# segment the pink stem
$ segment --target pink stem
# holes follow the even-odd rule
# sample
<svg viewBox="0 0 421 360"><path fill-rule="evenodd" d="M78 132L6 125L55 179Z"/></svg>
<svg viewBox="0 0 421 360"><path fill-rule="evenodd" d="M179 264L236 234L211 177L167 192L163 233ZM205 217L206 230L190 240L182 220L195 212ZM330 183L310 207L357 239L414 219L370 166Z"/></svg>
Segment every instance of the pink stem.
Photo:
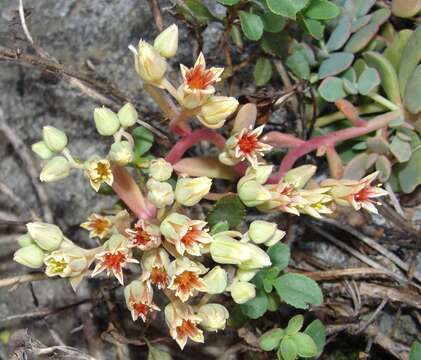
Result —
<svg viewBox="0 0 421 360"><path fill-rule="evenodd" d="M367 122L360 118L358 110L353 104L346 100L342 100L335 101L335 104L337 107L346 117L353 125L357 127L360 126L366 126Z"/></svg>
<svg viewBox="0 0 421 360"><path fill-rule="evenodd" d="M203 128L201 129L195 130L187 137L182 138L175 144L166 157L166 160L172 164L177 163L182 157L186 151L198 143L202 141L208 141L210 142L220 149L223 149L225 144L225 138L221 135L215 131L207 128Z"/></svg>
<svg viewBox="0 0 421 360"><path fill-rule="evenodd" d="M280 165L278 172L272 176L269 180L270 183L275 183L279 181L287 171L291 169L295 162L301 157L323 146L327 148L335 146L338 142L340 142L367 134L383 127L396 118L400 113L400 111L396 111L380 115L368 122L363 126L354 127L341 130L324 135L316 137L307 141L303 144L290 150L286 156L283 159Z"/></svg>
<svg viewBox="0 0 421 360"><path fill-rule="evenodd" d="M129 173L123 166L113 165L112 168L114 179L112 187L115 192L120 198L127 206L138 218L145 219L150 219L155 216L156 210L144 197L141 191L136 183L132 177Z"/></svg>
<svg viewBox="0 0 421 360"><path fill-rule="evenodd" d="M300 146L306 143L306 141L300 139L292 135L281 133L276 131L272 131L264 135L261 139L261 141L274 147L279 148L293 148L299 146Z"/></svg>

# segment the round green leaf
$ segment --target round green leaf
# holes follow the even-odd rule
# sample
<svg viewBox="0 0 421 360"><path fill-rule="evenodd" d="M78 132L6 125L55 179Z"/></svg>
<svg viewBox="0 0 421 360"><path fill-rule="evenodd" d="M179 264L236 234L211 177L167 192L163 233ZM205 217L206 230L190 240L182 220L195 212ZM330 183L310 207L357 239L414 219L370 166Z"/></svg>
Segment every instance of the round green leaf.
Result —
<svg viewBox="0 0 421 360"><path fill-rule="evenodd" d="M287 17L292 19L296 19L296 14L304 8L309 2L309 0L266 0L267 4L269 8L273 13Z"/></svg>
<svg viewBox="0 0 421 360"><path fill-rule="evenodd" d="M295 316L289 320L286 330L286 332L288 335L292 335L299 332L300 331L302 327L304 322L304 318L303 315L297 315Z"/></svg>
<svg viewBox="0 0 421 360"><path fill-rule="evenodd" d="M410 143L407 141L402 140L399 136L395 136L392 141L390 145L390 150L395 157L400 163L405 162L406 162L411 158L412 152Z"/></svg>
<svg viewBox="0 0 421 360"><path fill-rule="evenodd" d="M149 151L152 146L154 140L154 136L152 132L144 127L142 126L138 126L140 127L136 127L132 132L132 135L134 139L134 154L139 157L144 155Z"/></svg>
<svg viewBox="0 0 421 360"><path fill-rule="evenodd" d="M304 16L300 15L298 18L298 21L303 28L313 37L318 40L322 40L324 35L324 31L325 27L320 21L304 17Z"/></svg>
<svg viewBox="0 0 421 360"><path fill-rule="evenodd" d="M421 26L418 26L416 30L412 34L409 39L403 51L400 63L399 70L399 78L400 90L402 97L404 97L407 83L421 59Z"/></svg>
<svg viewBox="0 0 421 360"><path fill-rule="evenodd" d="M290 336L295 343L297 348L297 354L301 357L307 358L312 357L316 355L318 351L317 347L312 337L307 334L303 333L296 333Z"/></svg>
<svg viewBox="0 0 421 360"><path fill-rule="evenodd" d="M338 75L350 67L354 59L354 55L350 53L342 52L332 54L325 60L321 63L318 74L319 78L322 79L332 76Z"/></svg>
<svg viewBox="0 0 421 360"><path fill-rule="evenodd" d="M278 350L278 359L289 360L295 360L297 356L298 353L296 344L294 340L289 336L285 336L282 340L280 346Z"/></svg>
<svg viewBox="0 0 421 360"><path fill-rule="evenodd" d="M236 5L241 0L218 0L216 1L223 5L230 6Z"/></svg>
<svg viewBox="0 0 421 360"><path fill-rule="evenodd" d="M380 27L375 23L370 23L361 29L352 36L349 40L347 44L344 49L347 52L356 53L364 49L377 33Z"/></svg>
<svg viewBox="0 0 421 360"><path fill-rule="evenodd" d="M320 320L316 319L308 325L304 332L310 336L316 344L317 350L315 357L319 357L322 353L326 342L326 330L323 324Z"/></svg>
<svg viewBox="0 0 421 360"><path fill-rule="evenodd" d="M254 77L256 85L257 86L263 86L269 82L272 76L272 66L270 60L266 58L259 58L256 63L254 70Z"/></svg>
<svg viewBox="0 0 421 360"><path fill-rule="evenodd" d="M299 79L309 79L311 72L310 66L305 56L302 52L296 51L294 51L292 55L291 55L286 59L285 63Z"/></svg>
<svg viewBox="0 0 421 360"><path fill-rule="evenodd" d="M367 68L360 76L358 82L358 89L361 95L367 95L373 91L380 83L380 77L376 69L372 68Z"/></svg>
<svg viewBox="0 0 421 360"><path fill-rule="evenodd" d="M404 100L405 106L411 113L416 114L421 111L421 64L417 67L408 81L406 87Z"/></svg>
<svg viewBox="0 0 421 360"><path fill-rule="evenodd" d="M417 186L421 184L421 147L412 154L411 158L408 162L397 165L397 169L399 182L401 188L404 193L410 193L414 191Z"/></svg>
<svg viewBox="0 0 421 360"><path fill-rule="evenodd" d="M288 265L290 258L290 251L289 247L285 244L280 242L268 248L267 253L271 260L273 266L276 266L280 271L286 268Z"/></svg>
<svg viewBox="0 0 421 360"><path fill-rule="evenodd" d="M343 78L343 87L347 94L354 95L358 94L358 90L357 85L346 78Z"/></svg>
<svg viewBox="0 0 421 360"><path fill-rule="evenodd" d="M332 52L338 50L343 47L351 35L351 31L352 25L351 18L345 14L339 20L337 25L331 34L327 43L326 44L327 49Z"/></svg>
<svg viewBox="0 0 421 360"><path fill-rule="evenodd" d="M417 341L415 341L411 347L409 355L409 360L417 360L421 359L421 343L420 343Z"/></svg>
<svg viewBox="0 0 421 360"><path fill-rule="evenodd" d="M315 281L303 275L291 273L288 273L278 278L273 284L281 300L294 307L302 309L307 309L309 304L316 306L320 306L323 302L323 296L320 288Z"/></svg>
<svg viewBox="0 0 421 360"><path fill-rule="evenodd" d="M210 226L214 226L220 222L227 221L231 229L235 228L241 223L244 217L245 213L245 208L238 196L234 195L228 195L217 201L217 202L209 215L208 214L207 221Z"/></svg>
<svg viewBox="0 0 421 360"><path fill-rule="evenodd" d="M275 328L275 329L270 330L262 335L259 340L259 345L262 350L267 351L271 351L277 348L278 347L281 340L285 333L283 329L279 328Z"/></svg>
<svg viewBox="0 0 421 360"><path fill-rule="evenodd" d="M329 77L324 79L320 85L318 89L321 97L325 100L329 102L334 102L341 99L345 98L347 94L345 92L342 79L335 77Z"/></svg>
<svg viewBox="0 0 421 360"><path fill-rule="evenodd" d="M264 315L265 312L267 311L268 301L266 293L262 290L257 289L255 298L252 299L245 303L240 305L242 312L250 318L253 319L257 319Z"/></svg>
<svg viewBox="0 0 421 360"><path fill-rule="evenodd" d="M285 26L287 22L287 20L285 17L275 14L271 12L267 12L265 13L260 15L264 25L264 30L268 32L272 32L276 33L282 30Z"/></svg>
<svg viewBox="0 0 421 360"><path fill-rule="evenodd" d="M247 38L253 41L257 41L262 37L264 25L262 19L258 15L240 10L239 15L240 19L241 27L244 33Z"/></svg>
<svg viewBox="0 0 421 360"><path fill-rule="evenodd" d="M336 18L340 13L339 8L333 3L329 1L325 0L313 0L310 4L305 10L304 15L309 18L317 20L327 20Z"/></svg>

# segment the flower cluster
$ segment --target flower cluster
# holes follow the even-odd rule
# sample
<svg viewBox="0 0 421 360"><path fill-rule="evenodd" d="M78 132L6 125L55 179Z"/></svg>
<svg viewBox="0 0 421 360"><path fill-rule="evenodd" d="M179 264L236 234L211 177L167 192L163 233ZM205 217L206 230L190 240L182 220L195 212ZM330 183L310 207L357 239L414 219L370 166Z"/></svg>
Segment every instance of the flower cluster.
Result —
<svg viewBox="0 0 421 360"><path fill-rule="evenodd" d="M126 206L126 210L119 209L108 215L91 214L81 227L89 231L89 237L97 239L99 246L92 249L83 249L65 237L60 229L53 224L31 223L27 225L28 232L18 240L21 248L15 252L14 260L31 268L45 268L46 275L68 278L75 289L85 276L114 276L124 288L125 303L134 321L145 321L162 309L171 335L183 349L188 339L197 342L204 342L204 331L224 330L229 314L228 309L216 301L224 294L230 296L235 303L243 304L257 296L255 286L251 281L260 270L271 265L271 259L265 250L279 242L286 234L275 223L259 220L250 223L245 233L235 229L210 227L203 217L195 218L190 208L207 199L211 201L228 195L212 193L213 179L225 179L236 185L239 199L248 207L255 207L262 212L277 211L320 217L332 213L335 204L377 212L374 199L388 193L377 186L372 186L376 173L358 181L327 179L318 184L310 181L316 170L315 166L306 165L290 170L278 181L272 181L273 166L266 163L263 156L273 148L262 136L264 126L255 127L256 107L250 103L241 107L234 121L231 134L227 139L212 129L220 128L237 109L237 99L216 94L215 84L221 81L223 68L207 67L202 53L191 68L181 65L181 83L176 89L165 76L168 69L167 59L175 55L178 47L178 29L174 24L159 35L152 46L141 39L137 49L130 47L135 55L135 70L144 81L144 87L169 118L171 129L177 134L189 135L181 138L165 158L151 158L141 170L135 160L137 141L129 130L140 120L133 104L125 104L117 113L104 107L94 109L93 118L99 134L114 140L106 157L97 155L85 160L75 160L67 147L69 139L61 130L47 125L43 131L43 140L33 145L33 150L44 162L39 179L48 182L61 180L69 175L71 169L83 171L95 191L112 190ZM219 148L219 155L212 157L182 158L185 151L201 140L208 140ZM207 128L192 131L188 123L194 116ZM162 292L168 300L167 304L157 300L156 291ZM214 295L216 303L209 302ZM169 94L177 101L177 107Z"/></svg>

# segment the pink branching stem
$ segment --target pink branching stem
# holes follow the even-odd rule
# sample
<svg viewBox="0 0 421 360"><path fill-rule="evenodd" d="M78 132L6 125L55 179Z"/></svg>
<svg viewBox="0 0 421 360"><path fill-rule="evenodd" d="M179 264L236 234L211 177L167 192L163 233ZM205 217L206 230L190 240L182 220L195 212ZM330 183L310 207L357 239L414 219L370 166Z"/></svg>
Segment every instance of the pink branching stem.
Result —
<svg viewBox="0 0 421 360"><path fill-rule="evenodd" d="M186 151L198 143L202 141L208 141L210 142L220 149L223 149L225 144L225 138L221 135L215 131L210 129L204 128L192 131L190 135L181 139L175 144L166 157L166 160L172 164L177 163L182 157Z"/></svg>
<svg viewBox="0 0 421 360"><path fill-rule="evenodd" d="M261 141L272 146L276 148L293 148L304 144L307 142L304 140L302 140L292 135L288 134L281 133L276 131L272 131L262 136Z"/></svg>
<svg viewBox="0 0 421 360"><path fill-rule="evenodd" d="M148 202L144 197L140 189L128 171L123 166L113 165L112 168L114 179L112 186L113 189L118 196L137 217L145 220L153 218L155 215L156 211L155 207Z"/></svg>
<svg viewBox="0 0 421 360"><path fill-rule="evenodd" d="M275 183L279 181L287 171L291 169L295 162L301 157L321 147L329 148L329 147L333 148L337 143L367 134L374 131L382 128L397 117L400 113L400 111L396 111L392 112L389 112L376 117L372 120L368 122L363 126L353 127L333 132L325 135L319 136L309 140L297 147L291 149L285 157L284 157L276 174L272 175L268 182L271 183Z"/></svg>

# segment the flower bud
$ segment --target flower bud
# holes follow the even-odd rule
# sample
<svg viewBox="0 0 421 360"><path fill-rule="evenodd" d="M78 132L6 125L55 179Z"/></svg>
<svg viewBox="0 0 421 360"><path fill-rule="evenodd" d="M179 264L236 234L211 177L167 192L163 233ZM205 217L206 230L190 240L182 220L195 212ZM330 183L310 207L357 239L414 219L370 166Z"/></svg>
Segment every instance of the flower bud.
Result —
<svg viewBox="0 0 421 360"><path fill-rule="evenodd" d="M254 180L250 180L245 182L239 183L237 188L239 197L244 204L248 207L252 207L263 204L271 199L271 195L269 191L261 184Z"/></svg>
<svg viewBox="0 0 421 360"><path fill-rule="evenodd" d="M88 255L89 251L74 245L64 246L45 257L44 262L46 266L45 274L50 277L59 276L63 278L79 276L87 270L90 264L91 257Z"/></svg>
<svg viewBox="0 0 421 360"><path fill-rule="evenodd" d="M164 58L169 58L175 55L177 51L178 47L178 29L177 25L173 24L160 33L154 40L154 47Z"/></svg>
<svg viewBox="0 0 421 360"><path fill-rule="evenodd" d="M240 304L246 303L248 301L252 299L256 296L255 286L252 283L239 281L231 285L231 296L233 299L235 303Z"/></svg>
<svg viewBox="0 0 421 360"><path fill-rule="evenodd" d="M222 127L225 121L229 116L235 112L238 106L238 102L235 98L231 97L219 96L211 96L202 106L198 117L202 124L210 128L218 128Z"/></svg>
<svg viewBox="0 0 421 360"><path fill-rule="evenodd" d="M251 250L244 244L239 241L234 239L228 234L230 232L222 232L214 235L214 239L210 246L210 253L212 258L216 263L223 264L229 264L238 265L250 259L251 255Z"/></svg>
<svg viewBox="0 0 421 360"><path fill-rule="evenodd" d="M164 182L155 181L147 184L149 189L148 196L148 200L159 209L163 208L166 206L171 205L174 201L174 194L172 186L168 183Z"/></svg>
<svg viewBox="0 0 421 360"><path fill-rule="evenodd" d="M227 309L222 305L214 303L209 303L199 308L198 315L203 319L200 323L200 327L201 327L207 331L214 332L225 329L227 319L229 318L229 313Z"/></svg>
<svg viewBox="0 0 421 360"><path fill-rule="evenodd" d="M197 204L203 197L209 193L212 184L212 180L207 177L200 177L196 178L179 178L176 185L175 193L176 201L185 206L193 206Z"/></svg>
<svg viewBox="0 0 421 360"><path fill-rule="evenodd" d="M185 228L188 223L190 219L186 216L178 213L172 213L164 219L161 223L160 228L161 233L167 239L175 239L179 237L180 228L181 229Z"/></svg>
<svg viewBox="0 0 421 360"><path fill-rule="evenodd" d="M132 145L127 141L120 141L112 144L110 149L109 156L110 160L118 164L119 165L124 166L131 162L133 159L133 154Z"/></svg>
<svg viewBox="0 0 421 360"><path fill-rule="evenodd" d="M63 240L63 234L59 227L55 225L41 222L31 222L26 225L29 234L39 247L47 251L52 251L58 249L60 245Z"/></svg>
<svg viewBox="0 0 421 360"><path fill-rule="evenodd" d="M155 159L150 162L149 169L149 175L155 180L160 181L164 181L168 180L171 176L173 169L172 165L164 159L162 158L158 158L160 159Z"/></svg>
<svg viewBox="0 0 421 360"><path fill-rule="evenodd" d="M158 51L154 49L151 45L146 42L141 40L138 46L138 53L135 57L135 68L140 77L146 81L155 82L161 80L164 76L167 69L167 63L164 57L161 56Z"/></svg>
<svg viewBox="0 0 421 360"><path fill-rule="evenodd" d="M53 152L47 146L44 141L40 141L38 142L33 144L31 148L32 148L32 151L38 155L41 159L46 160L50 159L53 155Z"/></svg>
<svg viewBox="0 0 421 360"><path fill-rule="evenodd" d="M299 189L303 188L315 173L317 169L317 167L313 165L303 165L288 171L285 175L282 181L292 184L295 188Z"/></svg>
<svg viewBox="0 0 421 360"><path fill-rule="evenodd" d="M242 269L248 270L253 269L258 269L269 266L271 265L271 261L270 258L267 253L257 246L253 244L249 243L245 244L244 245L248 247L251 254L250 258L247 260L242 262L239 266Z"/></svg>
<svg viewBox="0 0 421 360"><path fill-rule="evenodd" d="M71 165L67 159L62 156L55 156L46 163L42 169L40 175L40 181L45 182L52 182L61 180L67 177L70 173Z"/></svg>
<svg viewBox="0 0 421 360"><path fill-rule="evenodd" d="M105 107L100 108L95 108L94 113L94 119L97 130L100 135L107 136L111 136L115 134L119 130L120 126L120 121L118 116L111 110Z"/></svg>
<svg viewBox="0 0 421 360"><path fill-rule="evenodd" d="M52 126L44 126L43 129L43 138L44 142L49 149L54 152L61 152L66 146L68 142L68 140L66 134L62 131Z"/></svg>
<svg viewBox="0 0 421 360"><path fill-rule="evenodd" d="M246 237L256 244L264 244L268 246L273 245L279 241L285 236L285 232L277 229L276 223L269 222L261 220L256 220L251 223Z"/></svg>
<svg viewBox="0 0 421 360"><path fill-rule="evenodd" d="M210 294L219 294L224 292L227 285L227 273L223 268L219 266L216 266L204 276L203 279L207 286L207 290L206 292Z"/></svg>
<svg viewBox="0 0 421 360"><path fill-rule="evenodd" d="M252 270L247 269L243 269L239 268L236 273L234 278L240 281L247 282L253 279L256 274L259 270L260 269L250 269Z"/></svg>
<svg viewBox="0 0 421 360"><path fill-rule="evenodd" d="M117 115L121 125L123 128L127 128L133 126L136 122L138 118L138 114L134 106L131 103L127 103L119 110Z"/></svg>
<svg viewBox="0 0 421 360"><path fill-rule="evenodd" d="M39 268L43 266L43 262L45 254L38 246L34 244L30 244L17 250L14 254L13 260L18 263L31 268Z"/></svg>
<svg viewBox="0 0 421 360"><path fill-rule="evenodd" d="M20 247L24 247L35 243L33 239L32 239L28 233L26 233L18 238L17 241Z"/></svg>

